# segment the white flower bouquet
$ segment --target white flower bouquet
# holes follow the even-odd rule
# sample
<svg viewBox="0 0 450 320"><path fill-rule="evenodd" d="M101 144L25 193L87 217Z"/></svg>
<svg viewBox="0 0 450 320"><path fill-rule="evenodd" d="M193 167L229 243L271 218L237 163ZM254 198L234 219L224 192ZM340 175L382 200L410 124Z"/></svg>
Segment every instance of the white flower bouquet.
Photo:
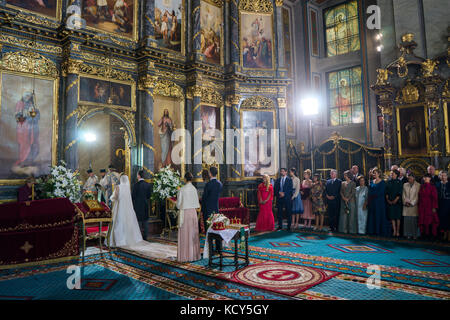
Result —
<svg viewBox="0 0 450 320"><path fill-rule="evenodd" d="M165 199L176 196L178 191L181 187L182 183L181 182L179 171L175 171L169 166L166 167L162 168L154 175L153 187L152 200L155 201L165 201Z"/></svg>
<svg viewBox="0 0 450 320"><path fill-rule="evenodd" d="M229 224L230 226L230 220L225 215L216 213L214 213L208 218L207 223L208 229L213 223L218 222L223 222L226 228Z"/></svg>
<svg viewBox="0 0 450 320"><path fill-rule="evenodd" d="M78 179L78 173L74 173L71 169L66 168L66 163L61 160L60 165L51 167L50 172L48 176L37 179L37 183L39 190L40 188L41 197L46 198L68 198L71 202L75 203L80 202L81 198L81 185Z"/></svg>

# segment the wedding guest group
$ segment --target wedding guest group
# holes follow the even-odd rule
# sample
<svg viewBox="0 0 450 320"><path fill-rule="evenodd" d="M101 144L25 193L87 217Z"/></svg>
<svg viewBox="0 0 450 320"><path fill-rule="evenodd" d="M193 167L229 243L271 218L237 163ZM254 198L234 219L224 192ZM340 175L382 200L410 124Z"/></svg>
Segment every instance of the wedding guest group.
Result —
<svg viewBox="0 0 450 320"><path fill-rule="evenodd" d="M289 170L282 168L273 186L276 211L278 222L278 230L283 229L283 221L287 220L287 230L293 231L300 228L307 230L311 228L311 221L315 220L314 231L323 231L325 213L328 217L329 232L333 232L398 238L402 237L413 240L421 239L449 241L450 189L450 182L446 171L441 171L437 176L435 167L429 166L423 176L417 177L414 173L396 165L391 166L390 171L384 173L377 167L369 168L367 177L360 173L358 166L354 165L342 175L343 180L339 179L337 170L331 168L328 181L323 180L320 173L313 174L309 168L303 172L304 180L300 183L295 167ZM271 227L263 228L261 222L268 220L271 211L266 200L272 199L269 183L269 177L264 177L264 181L258 188L259 213L256 231L268 231Z"/></svg>

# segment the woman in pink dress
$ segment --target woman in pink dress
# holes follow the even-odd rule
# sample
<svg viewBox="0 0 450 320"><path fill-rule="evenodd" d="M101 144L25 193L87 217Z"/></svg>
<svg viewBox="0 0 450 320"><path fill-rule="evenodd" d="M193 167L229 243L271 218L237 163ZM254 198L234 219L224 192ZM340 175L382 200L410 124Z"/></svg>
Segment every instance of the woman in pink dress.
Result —
<svg viewBox="0 0 450 320"><path fill-rule="evenodd" d="M304 210L302 217L304 220L304 227L307 228L312 228L311 224L313 219L315 219L312 208L311 194L312 182L311 178L312 172L308 169L304 171L304 179L301 186L302 202L303 202Z"/></svg>
<svg viewBox="0 0 450 320"><path fill-rule="evenodd" d="M260 209L257 219L256 224L256 231L274 231L274 218L272 210L273 195L274 195L273 187L270 182L270 178L267 174L263 176L263 181L258 187L258 191L257 196Z"/></svg>

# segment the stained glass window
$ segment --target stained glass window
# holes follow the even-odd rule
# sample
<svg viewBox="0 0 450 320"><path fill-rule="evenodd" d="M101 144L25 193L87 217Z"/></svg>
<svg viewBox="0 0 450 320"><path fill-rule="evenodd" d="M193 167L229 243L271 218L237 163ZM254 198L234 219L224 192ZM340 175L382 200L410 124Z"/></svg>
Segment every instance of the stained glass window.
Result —
<svg viewBox="0 0 450 320"><path fill-rule="evenodd" d="M328 90L330 117L330 126L339 126L362 123L364 122L363 103L362 95L361 74L361 67L356 67L352 68L328 73Z"/></svg>
<svg viewBox="0 0 450 320"><path fill-rule="evenodd" d="M360 50L360 44L358 20L358 8L357 1L350 1L346 3L326 10L324 16L326 32L326 38L327 56L329 57L348 53L354 51Z"/></svg>

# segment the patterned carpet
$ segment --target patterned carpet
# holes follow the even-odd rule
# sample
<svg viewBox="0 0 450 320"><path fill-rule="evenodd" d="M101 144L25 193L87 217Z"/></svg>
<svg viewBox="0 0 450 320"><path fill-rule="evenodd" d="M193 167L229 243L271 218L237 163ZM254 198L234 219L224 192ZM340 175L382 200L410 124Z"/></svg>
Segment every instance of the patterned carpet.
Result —
<svg viewBox="0 0 450 320"><path fill-rule="evenodd" d="M286 300L296 299L327 300L450 300L450 259L448 247L386 241L346 236L329 236L322 234L278 232L252 235L250 239L250 266L235 272L234 267L225 267L222 271L208 268L206 259L191 263L181 263L161 258L149 259L142 255L122 250L101 255L95 253L87 257L83 266L80 261L68 262L15 269L0 270L0 300L62 299L67 300L85 299L96 300L178 300L182 299L217 300L261 300L265 299ZM67 267L75 264L81 265L81 290L71 290L67 289ZM371 275L366 268L372 265L381 266L381 281L379 289L372 289L367 286L367 280ZM153 239L161 243L174 243L164 239Z"/></svg>

